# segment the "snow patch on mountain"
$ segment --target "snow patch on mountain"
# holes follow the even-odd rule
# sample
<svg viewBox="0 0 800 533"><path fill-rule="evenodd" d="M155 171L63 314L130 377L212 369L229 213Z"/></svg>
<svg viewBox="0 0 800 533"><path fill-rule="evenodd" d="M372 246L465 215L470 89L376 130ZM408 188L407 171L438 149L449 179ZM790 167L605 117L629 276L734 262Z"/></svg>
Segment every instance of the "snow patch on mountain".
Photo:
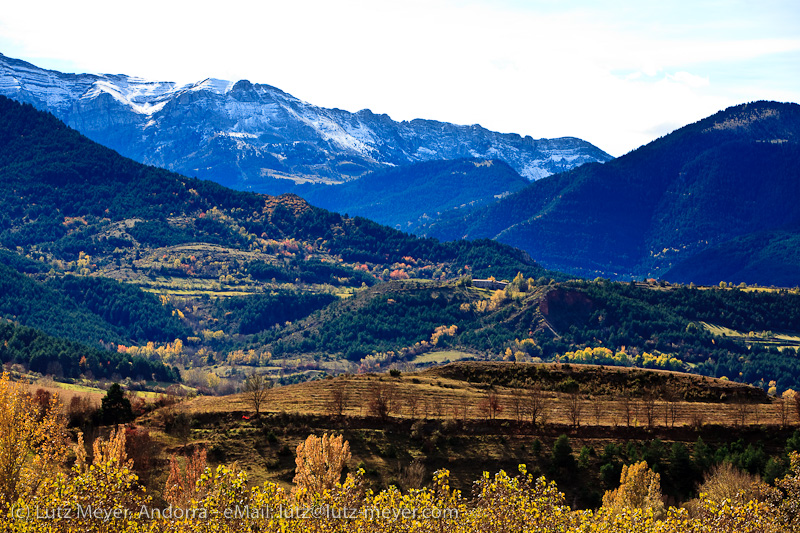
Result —
<svg viewBox="0 0 800 533"><path fill-rule="evenodd" d="M184 85L121 75L63 74L0 55L0 93L51 112L92 139L138 161L221 182L227 185L249 188L265 175L297 175L309 180L332 181L351 179L372 169L424 161L470 157L504 160L526 178L534 180L592 161L606 162L612 157L587 142L574 138L542 139L492 132L477 125L463 126L427 120L397 122L364 109L356 113L314 106L274 87L244 80L235 82L211 78Z"/></svg>

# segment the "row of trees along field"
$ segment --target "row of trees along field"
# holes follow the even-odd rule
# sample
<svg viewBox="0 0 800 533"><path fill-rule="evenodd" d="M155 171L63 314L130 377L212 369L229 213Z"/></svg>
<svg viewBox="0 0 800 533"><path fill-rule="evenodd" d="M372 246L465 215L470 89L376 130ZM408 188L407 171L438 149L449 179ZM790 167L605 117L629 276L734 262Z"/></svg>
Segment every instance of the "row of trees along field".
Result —
<svg viewBox="0 0 800 533"><path fill-rule="evenodd" d="M395 487L376 492L366 490L362 470L344 472L351 457L348 443L340 437L311 435L297 447L295 475L291 489L269 482L250 488L246 473L229 466L209 467L201 449L183 460L172 456L166 483L160 494L150 494L141 486L128 450L129 432L121 428L93 441L89 454L82 434L78 434L76 444L70 445L62 410L56 398L46 405L38 404L5 374L0 379L0 472L0 524L4 531L25 532L63 531L166 532L312 531L373 532L383 531L446 532L599 532L783 532L800 531L800 454L790 455L790 472L771 485L738 474L727 466L707 477L700 497L679 507L665 505L661 490L661 478L642 461L622 467L619 486L603 495L601 508L591 511L573 511L554 483L532 476L522 464L516 476L501 471L493 476L487 473L476 481L471 498L451 489L448 470L437 471L428 487L402 491Z"/></svg>

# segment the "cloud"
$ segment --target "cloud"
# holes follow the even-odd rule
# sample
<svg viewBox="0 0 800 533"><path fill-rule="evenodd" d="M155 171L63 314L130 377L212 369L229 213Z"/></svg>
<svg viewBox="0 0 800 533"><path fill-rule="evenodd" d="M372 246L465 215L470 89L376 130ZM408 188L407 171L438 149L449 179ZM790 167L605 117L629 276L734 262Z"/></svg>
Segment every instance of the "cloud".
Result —
<svg viewBox="0 0 800 533"><path fill-rule="evenodd" d="M673 74L667 75L668 79L675 82L680 83L692 88L707 87L710 83L709 78L695 75L685 71L680 71Z"/></svg>

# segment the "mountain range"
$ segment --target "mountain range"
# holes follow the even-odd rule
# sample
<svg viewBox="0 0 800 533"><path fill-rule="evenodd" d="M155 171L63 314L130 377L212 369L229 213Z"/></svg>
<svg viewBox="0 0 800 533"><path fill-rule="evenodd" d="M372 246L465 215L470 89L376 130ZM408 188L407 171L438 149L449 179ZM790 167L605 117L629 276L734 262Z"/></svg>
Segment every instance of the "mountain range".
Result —
<svg viewBox="0 0 800 533"><path fill-rule="evenodd" d="M598 276L620 279L657 277L675 281L713 284L722 281L796 286L800 278L800 139L800 105L788 103L756 102L732 107L669 134L606 164L590 164L534 182L524 189L465 216L453 211L420 232L446 240L490 238L521 248L549 268L591 277Z"/></svg>
<svg viewBox="0 0 800 533"><path fill-rule="evenodd" d="M468 127L422 120L399 123L366 110L356 113L316 107L270 86L210 79L182 86L119 75L62 74L0 55L0 93L49 111L94 140L136 160L246 190L277 194L291 191L326 209L366 217L396 228L445 240L490 238L515 246L550 268L584 276L618 279L658 277L675 281L709 284L721 281L795 286L800 278L798 254L800 217L797 212L798 105L762 101L736 106L678 130L617 159L578 139L538 140L491 132L477 126Z"/></svg>
<svg viewBox="0 0 800 533"><path fill-rule="evenodd" d="M269 85L209 79L186 85L146 80L125 75L67 74L39 68L27 62L0 55L0 94L50 112L91 139L137 161L213 181L242 190L271 191L287 181L271 182L275 177L299 182L344 182L372 170L434 160L466 158L501 159L526 178L534 180L590 162L606 162L612 157L589 143L576 138L541 139L493 132L478 125L463 126L429 120L396 121L365 109L354 113L342 110L317 107Z"/></svg>
<svg viewBox="0 0 800 533"><path fill-rule="evenodd" d="M0 204L7 207L0 213L0 243L6 247L64 262L77 261L86 253L118 272L121 263L139 264L145 251L173 246L203 243L232 249L280 264L292 257L304 264L312 259L355 265L371 262L378 273L401 262L416 265L416 277L451 276L466 265L474 272L512 276L520 270L536 276L548 274L522 252L493 241L445 243L413 236L358 217L353 218L314 207L295 195L272 196L232 190L210 181L189 178L158 168L139 164L87 139L52 116L0 96ZM350 269L348 273L360 279L363 275ZM346 271L337 271L337 277L343 277Z"/></svg>

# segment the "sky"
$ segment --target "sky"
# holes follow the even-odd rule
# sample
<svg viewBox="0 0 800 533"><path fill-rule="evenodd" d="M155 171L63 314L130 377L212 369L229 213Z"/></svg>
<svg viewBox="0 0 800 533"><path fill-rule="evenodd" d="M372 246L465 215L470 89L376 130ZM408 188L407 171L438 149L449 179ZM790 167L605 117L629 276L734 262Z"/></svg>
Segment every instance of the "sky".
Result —
<svg viewBox="0 0 800 533"><path fill-rule="evenodd" d="M63 72L120 73L162 81L189 83L211 77L272 85L312 104L355 111L366 108L401 121L422 118L465 124L479 124L491 130L543 138L571 136L584 139L617 157L673 130L733 105L756 100L800 101L800 3L795 0L727 1L705 0L682 1L446 0L270 0L214 2L171 0L141 0L137 2L27 0L7 3L0 12L0 53Z"/></svg>

